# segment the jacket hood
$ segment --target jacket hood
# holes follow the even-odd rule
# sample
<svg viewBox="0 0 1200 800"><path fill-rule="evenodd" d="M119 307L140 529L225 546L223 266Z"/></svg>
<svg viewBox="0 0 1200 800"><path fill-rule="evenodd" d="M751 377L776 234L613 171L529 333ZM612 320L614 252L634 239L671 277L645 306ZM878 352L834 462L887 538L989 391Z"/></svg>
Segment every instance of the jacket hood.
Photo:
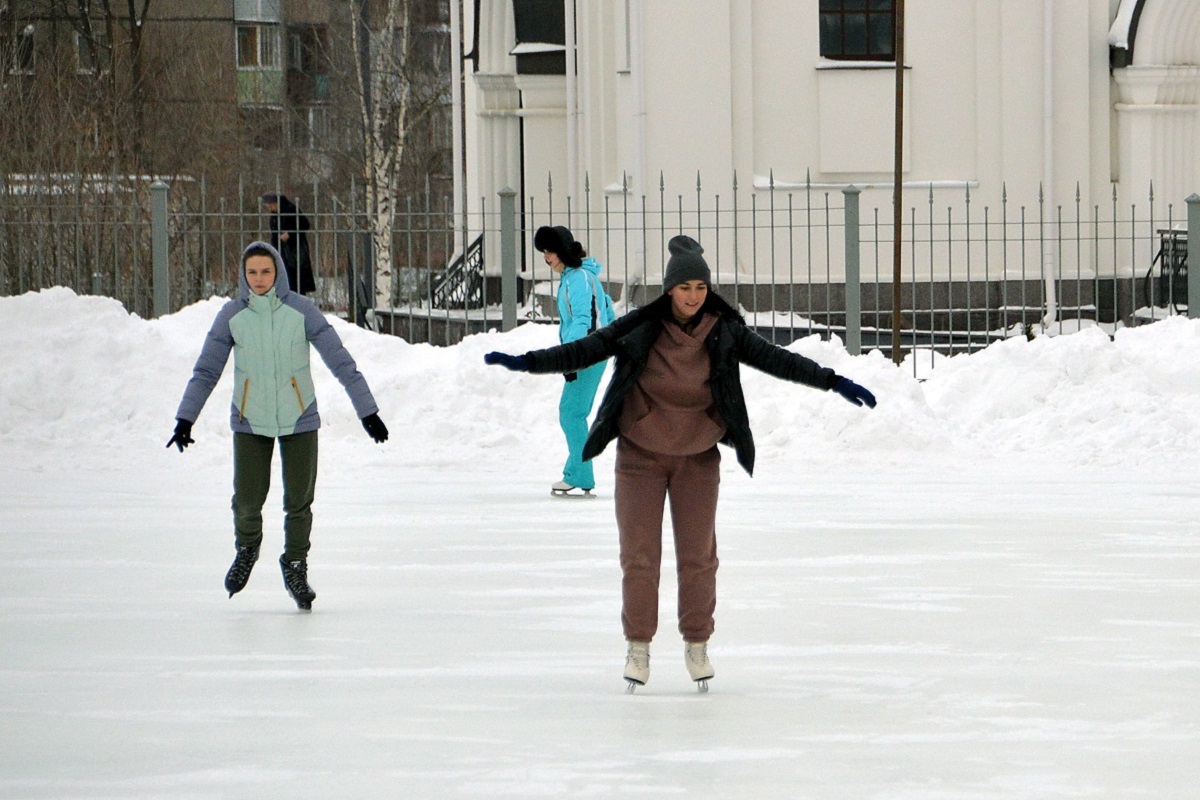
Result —
<svg viewBox="0 0 1200 800"><path fill-rule="evenodd" d="M261 241L255 241L246 247L241 256L239 274L239 297L243 300L249 300L252 293L245 275L245 265L249 251L261 249L270 253L274 260L276 268L276 277L274 287L276 297L281 300L291 291L286 270L281 254L269 244Z"/></svg>
<svg viewBox="0 0 1200 800"><path fill-rule="evenodd" d="M594 258L590 257L584 258L579 266L574 268L583 269L595 276L599 276L602 270L602 264Z"/></svg>

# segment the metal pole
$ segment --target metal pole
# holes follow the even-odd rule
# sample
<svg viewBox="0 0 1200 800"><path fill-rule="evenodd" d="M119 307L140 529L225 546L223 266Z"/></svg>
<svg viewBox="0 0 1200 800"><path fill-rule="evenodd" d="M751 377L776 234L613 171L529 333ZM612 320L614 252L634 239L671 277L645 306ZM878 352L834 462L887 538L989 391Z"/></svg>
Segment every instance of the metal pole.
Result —
<svg viewBox="0 0 1200 800"><path fill-rule="evenodd" d="M904 76L904 0L897 0L895 11L895 133L893 200L893 298L892 321L892 360L897 365L901 363L900 339L902 271L901 266L902 243L901 239L902 221L903 134Z"/></svg>
<svg viewBox="0 0 1200 800"><path fill-rule="evenodd" d="M1188 237L1187 248L1200 252L1200 247L1196 247L1200 240L1200 194L1192 193L1186 200L1187 205ZM1188 317L1193 319L1200 318L1200 271L1196 280L1189 277L1187 291L1188 311Z"/></svg>
<svg viewBox="0 0 1200 800"><path fill-rule="evenodd" d="M515 190L507 187L499 191L500 201L501 247L501 277L502 331L510 331L516 327L517 309L517 269L515 216L516 218Z"/></svg>
<svg viewBox="0 0 1200 800"><path fill-rule="evenodd" d="M153 317L159 317L170 313L170 295L168 257L167 201L168 185L159 179L150 185L151 197L153 280Z"/></svg>
<svg viewBox="0 0 1200 800"><path fill-rule="evenodd" d="M843 189L845 226L845 283L846 349L852 355L859 355L861 351L861 294L860 259L859 202L861 190L852 185Z"/></svg>

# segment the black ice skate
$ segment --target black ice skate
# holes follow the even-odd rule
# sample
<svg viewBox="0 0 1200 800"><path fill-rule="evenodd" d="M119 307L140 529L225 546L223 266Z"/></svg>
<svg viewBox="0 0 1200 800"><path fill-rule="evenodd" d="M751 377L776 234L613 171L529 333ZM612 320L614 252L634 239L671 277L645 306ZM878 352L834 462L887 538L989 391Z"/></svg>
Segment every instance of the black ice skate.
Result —
<svg viewBox="0 0 1200 800"><path fill-rule="evenodd" d="M260 545L252 546L238 546L235 558L225 577L225 587L230 597L239 592L246 586L252 570L259 556Z"/></svg>
<svg viewBox="0 0 1200 800"><path fill-rule="evenodd" d="M285 586L289 594L296 603L299 609L303 611L311 611L316 594L309 585L307 581L307 563L304 559L289 561L281 556L280 563Z"/></svg>

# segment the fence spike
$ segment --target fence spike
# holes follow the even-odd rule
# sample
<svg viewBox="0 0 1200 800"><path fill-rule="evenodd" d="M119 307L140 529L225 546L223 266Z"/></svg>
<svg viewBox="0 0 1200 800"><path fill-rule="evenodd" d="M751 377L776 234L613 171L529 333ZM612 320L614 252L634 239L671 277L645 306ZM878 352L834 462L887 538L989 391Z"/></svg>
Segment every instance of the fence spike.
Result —
<svg viewBox="0 0 1200 800"><path fill-rule="evenodd" d="M590 176L589 172L585 171L584 180L584 188L585 194L590 194Z"/></svg>

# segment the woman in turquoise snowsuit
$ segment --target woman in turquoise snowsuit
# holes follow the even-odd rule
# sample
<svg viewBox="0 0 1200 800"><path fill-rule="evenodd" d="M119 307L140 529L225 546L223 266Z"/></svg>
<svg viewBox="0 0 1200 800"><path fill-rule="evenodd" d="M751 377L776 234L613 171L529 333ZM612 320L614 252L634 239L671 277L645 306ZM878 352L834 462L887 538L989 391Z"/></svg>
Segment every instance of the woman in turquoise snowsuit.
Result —
<svg viewBox="0 0 1200 800"><path fill-rule="evenodd" d="M559 337L563 344L579 339L612 322L615 316L611 303L600 282L601 263L587 256L568 228L561 226L538 228L534 238L535 247L544 254L546 263L561 276L557 294L557 303L560 320ZM567 374L559 406L560 423L568 445L568 455L561 480L551 485L552 494L566 496L589 496L595 485L592 463L581 458L588 431L588 418L607 362L601 362L580 372Z"/></svg>

